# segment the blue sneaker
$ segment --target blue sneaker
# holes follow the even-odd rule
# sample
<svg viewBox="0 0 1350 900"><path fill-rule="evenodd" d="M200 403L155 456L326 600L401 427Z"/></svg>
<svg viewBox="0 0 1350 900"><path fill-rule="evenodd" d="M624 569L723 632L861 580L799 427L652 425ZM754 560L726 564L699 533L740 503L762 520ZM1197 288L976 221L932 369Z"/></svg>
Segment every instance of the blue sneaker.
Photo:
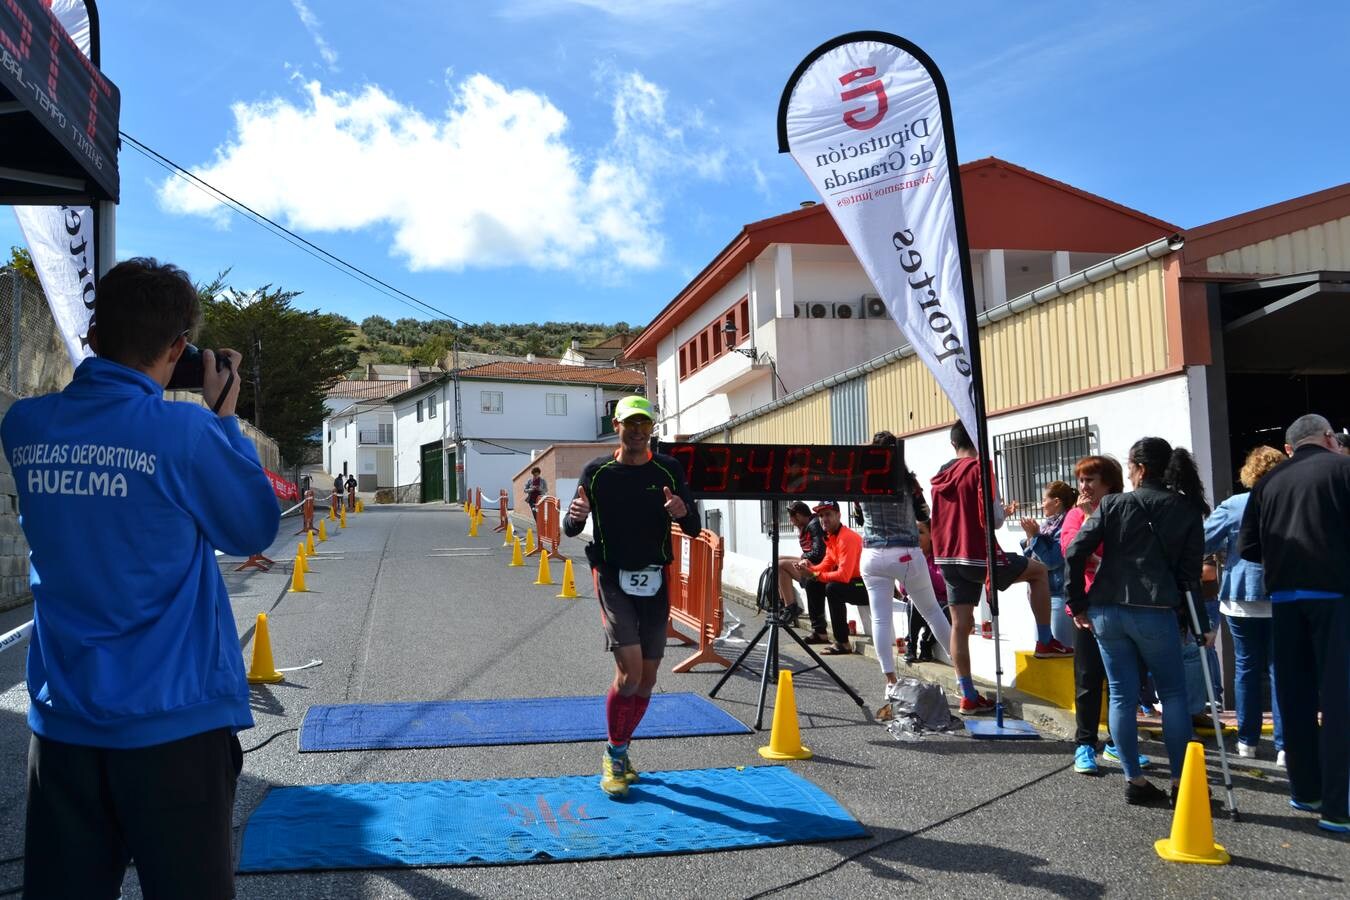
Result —
<svg viewBox="0 0 1350 900"><path fill-rule="evenodd" d="M1103 750L1103 757L1111 761L1120 762L1120 757L1117 747L1112 743L1108 743ZM1141 769L1151 766L1151 758L1141 754L1138 758L1138 764Z"/></svg>
<svg viewBox="0 0 1350 900"><path fill-rule="evenodd" d="M1308 802L1300 801L1291 797L1289 801L1290 806L1297 810L1308 812L1320 812L1322 805L1320 801Z"/></svg>
<svg viewBox="0 0 1350 900"><path fill-rule="evenodd" d="M1076 747L1074 758L1074 772L1081 774L1094 775L1098 773L1098 766L1096 760L1095 747L1081 744Z"/></svg>
<svg viewBox="0 0 1350 900"><path fill-rule="evenodd" d="M1350 819L1334 819L1322 817L1316 825L1320 828L1327 831L1340 834L1350 834Z"/></svg>

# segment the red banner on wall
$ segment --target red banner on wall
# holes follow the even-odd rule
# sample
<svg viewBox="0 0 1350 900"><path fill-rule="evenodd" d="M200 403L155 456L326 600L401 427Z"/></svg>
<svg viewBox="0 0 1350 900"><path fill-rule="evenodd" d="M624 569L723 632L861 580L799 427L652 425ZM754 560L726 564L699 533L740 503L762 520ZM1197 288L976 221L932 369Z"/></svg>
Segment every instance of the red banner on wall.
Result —
<svg viewBox="0 0 1350 900"><path fill-rule="evenodd" d="M281 476L269 470L264 469L275 493L282 500L300 501L299 490L296 484L288 481Z"/></svg>

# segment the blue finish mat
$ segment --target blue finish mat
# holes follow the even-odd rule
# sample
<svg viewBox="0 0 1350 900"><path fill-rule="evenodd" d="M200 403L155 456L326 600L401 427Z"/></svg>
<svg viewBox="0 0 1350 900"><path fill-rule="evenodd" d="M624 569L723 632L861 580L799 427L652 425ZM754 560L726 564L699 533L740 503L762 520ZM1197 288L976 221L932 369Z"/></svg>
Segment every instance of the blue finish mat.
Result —
<svg viewBox="0 0 1350 900"><path fill-rule="evenodd" d="M255 872L419 866L459 866L598 859L722 850L866 837L867 831L829 795L783 766L645 772L623 800L611 800L599 788L597 775L546 778L353 784L273 788L249 819L243 835L239 872Z"/></svg>
<svg viewBox="0 0 1350 900"><path fill-rule="evenodd" d="M297 743L301 752L544 743L606 740L605 697L553 697L509 700L477 700L312 706L306 711ZM638 739L684 736L752 733L751 729L705 698L691 693L653 694L650 705L634 736Z"/></svg>

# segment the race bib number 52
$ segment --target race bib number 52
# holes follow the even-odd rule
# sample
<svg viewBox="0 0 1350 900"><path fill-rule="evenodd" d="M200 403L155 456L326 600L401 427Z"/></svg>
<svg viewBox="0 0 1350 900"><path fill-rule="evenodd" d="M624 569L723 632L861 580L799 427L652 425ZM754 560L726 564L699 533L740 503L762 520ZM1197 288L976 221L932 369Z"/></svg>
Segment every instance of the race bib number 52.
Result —
<svg viewBox="0 0 1350 900"><path fill-rule="evenodd" d="M620 570L620 585L622 590L631 596L644 597L650 597L656 595L662 584L662 566L651 566L637 570Z"/></svg>

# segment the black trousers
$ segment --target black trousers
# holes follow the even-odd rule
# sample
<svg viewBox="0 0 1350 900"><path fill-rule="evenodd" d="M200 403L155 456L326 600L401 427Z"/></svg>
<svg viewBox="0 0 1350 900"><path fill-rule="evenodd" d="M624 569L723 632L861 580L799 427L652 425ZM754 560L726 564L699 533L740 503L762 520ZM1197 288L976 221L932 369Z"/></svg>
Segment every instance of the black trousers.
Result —
<svg viewBox="0 0 1350 900"><path fill-rule="evenodd" d="M862 580L851 583L831 582L824 585L825 600L828 606L833 638L836 644L846 644L849 638L847 605L867 605L869 598Z"/></svg>
<svg viewBox="0 0 1350 900"><path fill-rule="evenodd" d="M1079 629L1075 637L1074 650L1074 660L1076 743L1095 747L1098 739L1098 729L1102 713L1103 691L1107 678L1098 643L1092 632Z"/></svg>
<svg viewBox="0 0 1350 900"><path fill-rule="evenodd" d="M805 582L803 586L806 596L808 614L813 634L833 634L836 642L847 641L847 620L842 616L835 618L833 622L827 622L826 611L826 584L813 579Z"/></svg>
<svg viewBox="0 0 1350 900"><path fill-rule="evenodd" d="M30 741L25 839L24 897L29 898L118 898L128 863L134 858L143 895L147 898L234 898L231 822L237 779L243 763L240 743L228 729L218 729L171 742L137 749L117 750L67 744L35 736Z"/></svg>
<svg viewBox="0 0 1350 900"><path fill-rule="evenodd" d="M1322 816L1345 821L1350 787L1350 652L1350 596L1337 599L1278 602L1273 604L1273 646L1277 691L1283 720L1284 740L1292 799L1304 802L1322 802ZM1318 725L1319 708L1323 719Z"/></svg>

